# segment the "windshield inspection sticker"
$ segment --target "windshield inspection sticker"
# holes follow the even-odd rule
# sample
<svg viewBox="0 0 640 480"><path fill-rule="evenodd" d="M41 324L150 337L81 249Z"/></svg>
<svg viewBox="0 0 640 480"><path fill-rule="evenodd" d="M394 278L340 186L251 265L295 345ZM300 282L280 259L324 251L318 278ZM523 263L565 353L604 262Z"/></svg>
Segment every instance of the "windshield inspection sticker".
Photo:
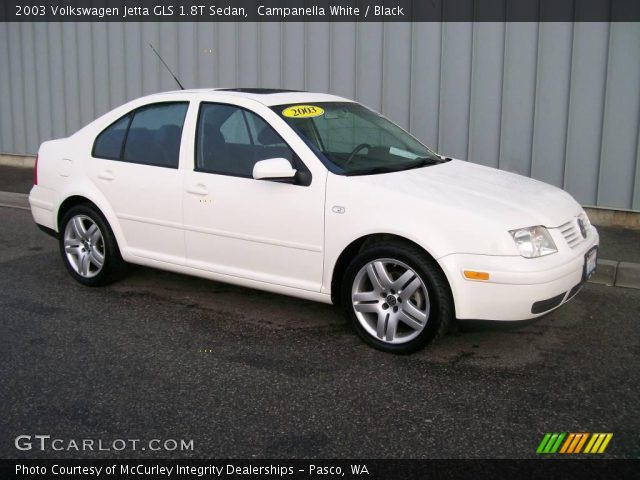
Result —
<svg viewBox="0 0 640 480"><path fill-rule="evenodd" d="M323 115L325 110L317 106L307 105L294 105L283 110L282 115L289 118L311 118Z"/></svg>

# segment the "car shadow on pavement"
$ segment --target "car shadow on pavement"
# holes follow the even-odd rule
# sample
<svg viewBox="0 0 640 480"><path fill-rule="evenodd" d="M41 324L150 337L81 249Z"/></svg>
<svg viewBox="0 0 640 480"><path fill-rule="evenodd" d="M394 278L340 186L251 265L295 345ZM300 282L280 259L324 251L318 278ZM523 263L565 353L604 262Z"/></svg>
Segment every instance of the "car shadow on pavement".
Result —
<svg viewBox="0 0 640 480"><path fill-rule="evenodd" d="M257 324L268 328L283 329L302 329L343 326L347 323L337 308L330 305L217 282L211 280L138 266L130 266L129 274L122 280L114 284L110 287L117 292L129 295L145 295L187 306L200 308L226 314L228 319Z"/></svg>

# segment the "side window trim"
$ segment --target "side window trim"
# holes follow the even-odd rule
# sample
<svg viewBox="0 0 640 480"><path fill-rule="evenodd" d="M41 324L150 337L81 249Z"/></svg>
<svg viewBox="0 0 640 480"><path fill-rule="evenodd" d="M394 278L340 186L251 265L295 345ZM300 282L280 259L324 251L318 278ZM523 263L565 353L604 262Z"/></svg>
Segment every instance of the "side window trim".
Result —
<svg viewBox="0 0 640 480"><path fill-rule="evenodd" d="M184 130L184 125L186 121L186 115L191 102L188 100L179 100L175 101L164 101L156 102L139 106L123 115L111 123L103 129L96 136L93 142L91 153L92 158L110 160L139 165L147 165L162 168L179 169L179 160L177 166L165 165L150 163L131 161L124 160L124 153L131 125L135 116L139 111L159 105L179 105L183 104L187 106L181 129L181 137ZM119 158L112 158L100 156L96 156L95 152L97 140L103 133L126 117L129 117L120 149ZM180 150L182 146L180 145Z"/></svg>
<svg viewBox="0 0 640 480"><path fill-rule="evenodd" d="M137 109L132 112L129 113L129 118L122 143L120 150L119 155L118 161L123 161L125 148L128 137L131 124L136 113L139 109Z"/></svg>
<svg viewBox="0 0 640 480"><path fill-rule="evenodd" d="M256 112L240 105L229 103L209 101L201 101L198 107L198 112L196 122L193 157L193 171L202 173L240 178L244 178L254 180L252 175L243 175L207 169L198 167L197 160L199 148L202 148L198 141L200 139L201 119L203 112L203 107L210 105L218 105L236 108L241 111L250 140L254 145L254 140L249 127L245 116L246 112L255 115L274 131L292 153L293 167L304 174L305 181L296 183L293 185L304 186L309 186L312 181L312 176L311 172L295 150L290 145L273 127L269 122Z"/></svg>

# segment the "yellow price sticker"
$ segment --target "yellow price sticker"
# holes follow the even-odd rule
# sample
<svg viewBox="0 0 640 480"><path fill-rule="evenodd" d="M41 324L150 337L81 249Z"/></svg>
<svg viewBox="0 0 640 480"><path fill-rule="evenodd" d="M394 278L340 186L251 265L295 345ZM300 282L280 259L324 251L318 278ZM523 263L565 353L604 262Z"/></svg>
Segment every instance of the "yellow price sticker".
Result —
<svg viewBox="0 0 640 480"><path fill-rule="evenodd" d="M324 111L321 107L310 105L296 105L287 108L282 111L282 115L289 118L311 118L323 115Z"/></svg>

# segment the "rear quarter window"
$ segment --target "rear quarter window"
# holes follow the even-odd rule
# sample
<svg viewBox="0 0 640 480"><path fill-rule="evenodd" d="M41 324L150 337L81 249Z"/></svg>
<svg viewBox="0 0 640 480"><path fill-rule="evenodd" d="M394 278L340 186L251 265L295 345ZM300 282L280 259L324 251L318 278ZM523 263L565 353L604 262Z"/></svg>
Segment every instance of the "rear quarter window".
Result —
<svg viewBox="0 0 640 480"><path fill-rule="evenodd" d="M94 144L92 155L99 158L119 160L122 152L122 148L131 117L131 113L126 115L108 127L101 133L97 137Z"/></svg>

